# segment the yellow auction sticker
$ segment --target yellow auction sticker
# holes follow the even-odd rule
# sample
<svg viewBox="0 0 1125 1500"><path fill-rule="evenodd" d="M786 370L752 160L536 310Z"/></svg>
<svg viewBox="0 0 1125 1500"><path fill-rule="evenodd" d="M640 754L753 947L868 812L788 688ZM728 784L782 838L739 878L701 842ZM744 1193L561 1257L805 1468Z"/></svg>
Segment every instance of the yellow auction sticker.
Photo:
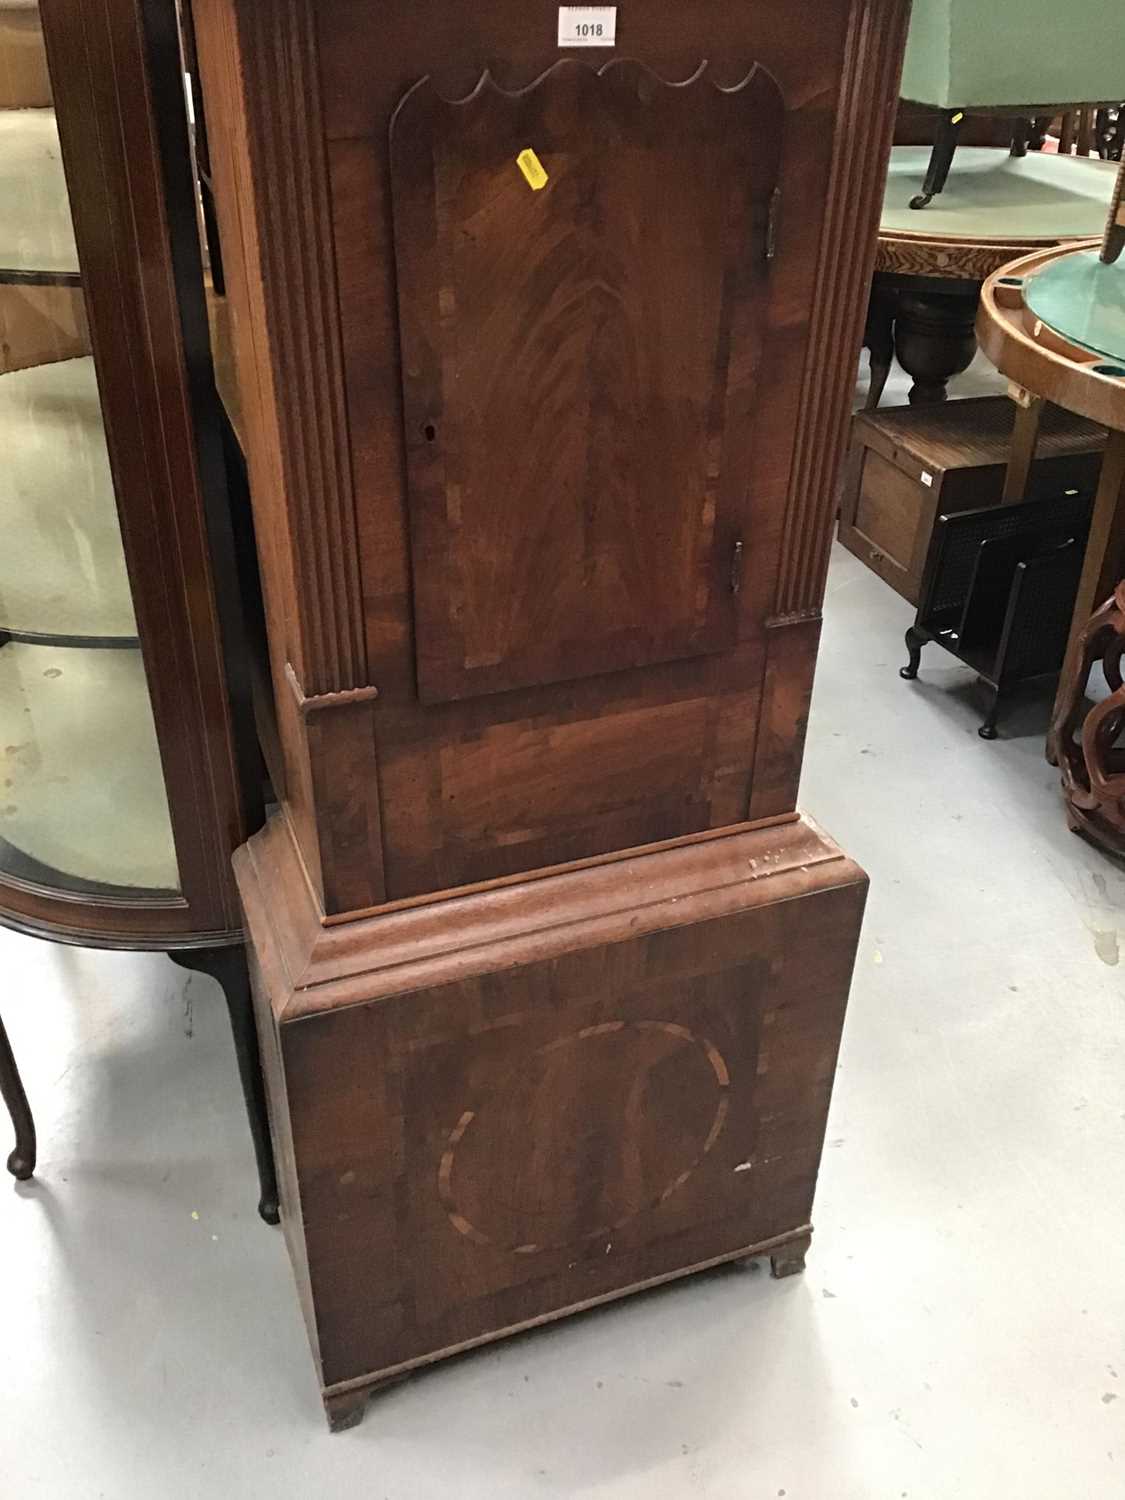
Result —
<svg viewBox="0 0 1125 1500"><path fill-rule="evenodd" d="M530 187L535 191L541 190L546 184L548 180L548 174L534 150L529 147L521 151L516 159L519 168Z"/></svg>

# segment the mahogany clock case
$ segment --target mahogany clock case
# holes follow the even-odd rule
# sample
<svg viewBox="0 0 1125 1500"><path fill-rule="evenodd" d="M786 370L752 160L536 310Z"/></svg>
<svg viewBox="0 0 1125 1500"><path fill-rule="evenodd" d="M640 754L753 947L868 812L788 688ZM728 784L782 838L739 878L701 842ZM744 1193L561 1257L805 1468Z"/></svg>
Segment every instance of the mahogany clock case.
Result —
<svg viewBox="0 0 1125 1500"><path fill-rule="evenodd" d="M556 5L367 4L359 0L194 0L194 25L267 612L283 764L277 778L316 895L329 916L794 811L834 496L871 261L904 22L905 0L740 7L649 0L619 9L618 51L558 53ZM530 144L548 176L535 192L515 159Z"/></svg>
<svg viewBox="0 0 1125 1500"><path fill-rule="evenodd" d="M194 27L277 704L283 810L237 855L291 1253L333 1423L346 1424L379 1380L468 1346L721 1260L772 1249L782 1271L801 1266L865 885L863 874L795 811L835 491L865 306L906 21L906 0L762 0L750 7L649 0L619 7L619 50L559 57L556 5L346 0L194 0Z"/></svg>

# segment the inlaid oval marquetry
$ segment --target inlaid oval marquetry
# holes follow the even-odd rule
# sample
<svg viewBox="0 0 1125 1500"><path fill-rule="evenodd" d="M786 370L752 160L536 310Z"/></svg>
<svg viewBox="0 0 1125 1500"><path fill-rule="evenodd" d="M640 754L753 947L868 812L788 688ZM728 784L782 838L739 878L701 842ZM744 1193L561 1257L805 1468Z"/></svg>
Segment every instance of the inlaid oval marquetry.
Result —
<svg viewBox="0 0 1125 1500"><path fill-rule="evenodd" d="M612 1235L641 1214L658 1207L684 1187L719 1139L728 1111L729 1072L723 1056L711 1041L678 1024L661 1021L612 1021L585 1028L544 1045L497 1079L473 1107L465 1109L449 1135L438 1169L438 1193L454 1229L472 1241L526 1256Z"/></svg>

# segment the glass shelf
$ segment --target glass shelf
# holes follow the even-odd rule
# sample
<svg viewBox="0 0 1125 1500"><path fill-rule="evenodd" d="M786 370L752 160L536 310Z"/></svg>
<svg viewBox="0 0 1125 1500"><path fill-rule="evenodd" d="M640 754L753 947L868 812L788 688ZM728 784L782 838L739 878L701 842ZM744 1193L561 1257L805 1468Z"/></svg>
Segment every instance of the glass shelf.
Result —
<svg viewBox="0 0 1125 1500"><path fill-rule="evenodd" d="M78 649L11 642L0 648L0 743L3 747L3 770L0 776L0 871L30 879L50 871L58 885L80 889L86 884L153 891L174 891L179 882L164 782L141 654L137 649Z"/></svg>
<svg viewBox="0 0 1125 1500"><path fill-rule="evenodd" d="M1025 282L1025 304L1035 316L1062 336L1119 365L1125 362L1125 259L1112 264L1102 263L1099 250L1089 250L1062 257L1045 266Z"/></svg>
<svg viewBox="0 0 1125 1500"><path fill-rule="evenodd" d="M93 360L87 357L45 364L0 375L0 437L6 457L0 471L0 631L21 635L136 639L136 625L123 552Z"/></svg>
<svg viewBox="0 0 1125 1500"><path fill-rule="evenodd" d="M89 347L70 204L53 108L0 109L0 876L71 895L118 898L175 894L180 882L164 777L122 540L97 376Z"/></svg>
<svg viewBox="0 0 1125 1500"><path fill-rule="evenodd" d="M78 281L78 259L54 112L53 108L0 110L0 282L25 281L46 283Z"/></svg>

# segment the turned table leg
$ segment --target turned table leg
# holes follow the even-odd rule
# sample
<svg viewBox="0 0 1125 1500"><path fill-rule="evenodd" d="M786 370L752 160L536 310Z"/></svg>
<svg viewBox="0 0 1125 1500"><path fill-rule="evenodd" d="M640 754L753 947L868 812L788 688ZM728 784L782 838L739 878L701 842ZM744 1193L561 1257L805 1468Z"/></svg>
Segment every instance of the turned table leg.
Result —
<svg viewBox="0 0 1125 1500"><path fill-rule="evenodd" d="M947 382L969 367L977 348L974 328L979 294L979 283L967 281L953 284L958 289L951 292L903 291L899 297L895 327L895 352L899 363L915 381L908 398L911 404L934 404L947 400Z"/></svg>
<svg viewBox="0 0 1125 1500"><path fill-rule="evenodd" d="M1009 458L1006 470L1002 498L1004 504L1021 502L1025 499L1032 466L1037 448L1042 417L1047 404L1042 398L1026 393L1016 403L1015 419Z"/></svg>
<svg viewBox="0 0 1125 1500"><path fill-rule="evenodd" d="M0 1020L0 1092L9 1111L15 1133L15 1146L7 1160L7 1168L19 1181L32 1177L36 1162L36 1139L34 1123L30 1108L2 1020Z"/></svg>
<svg viewBox="0 0 1125 1500"><path fill-rule="evenodd" d="M219 982L226 999L250 1130L258 1169L260 1190L259 1214L269 1224L279 1223L278 1191L259 1048L245 948L242 944L206 949L187 949L170 952L169 957L180 967L208 974Z"/></svg>

